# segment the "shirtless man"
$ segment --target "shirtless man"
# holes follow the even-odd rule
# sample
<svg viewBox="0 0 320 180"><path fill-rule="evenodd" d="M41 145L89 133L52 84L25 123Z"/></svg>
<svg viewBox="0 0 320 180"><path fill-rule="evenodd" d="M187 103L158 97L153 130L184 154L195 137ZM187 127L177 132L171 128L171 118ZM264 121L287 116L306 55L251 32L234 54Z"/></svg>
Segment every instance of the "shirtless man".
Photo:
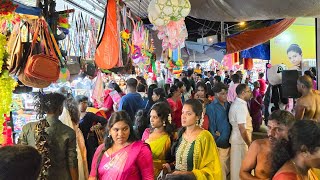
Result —
<svg viewBox="0 0 320 180"><path fill-rule="evenodd" d="M298 120L306 119L311 120L320 121L320 98L319 91L317 91L313 90L313 86L312 79L308 76L304 75L304 76L299 77L297 81L297 88L298 90L302 95L297 101L295 108L295 118Z"/></svg>
<svg viewBox="0 0 320 180"><path fill-rule="evenodd" d="M294 123L295 119L293 115L290 112L282 110L277 110L272 113L269 117L268 124L268 138L256 140L251 144L245 158L242 162L240 173L240 180L265 180L270 179L269 175L271 170L271 160L269 157L271 153L272 145L274 143L278 140L283 139L287 139L288 131L291 125ZM254 175L251 174L252 170L254 170Z"/></svg>

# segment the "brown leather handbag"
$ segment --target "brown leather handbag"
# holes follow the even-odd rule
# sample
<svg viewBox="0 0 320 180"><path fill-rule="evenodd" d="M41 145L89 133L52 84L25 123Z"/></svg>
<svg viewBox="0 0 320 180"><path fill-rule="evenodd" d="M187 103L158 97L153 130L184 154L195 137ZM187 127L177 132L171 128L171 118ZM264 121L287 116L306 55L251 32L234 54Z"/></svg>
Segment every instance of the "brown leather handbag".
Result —
<svg viewBox="0 0 320 180"><path fill-rule="evenodd" d="M51 82L43 80L42 80L35 78L27 76L23 71L20 71L19 76L18 74L18 79L25 85L30 87L39 88L44 88L48 87L51 83Z"/></svg>
<svg viewBox="0 0 320 180"><path fill-rule="evenodd" d="M60 71L60 62L55 52L53 47L53 43L50 36L47 25L44 19L39 19L38 25L34 35L31 47L30 53L24 72L29 78L34 78L42 80L49 82L54 82L58 80ZM40 54L32 55L33 49L37 40L39 31L40 31L40 33L44 34L45 39L41 39L43 40L47 40L47 44L45 44L45 49L47 54ZM48 47L47 45L49 45L49 49Z"/></svg>

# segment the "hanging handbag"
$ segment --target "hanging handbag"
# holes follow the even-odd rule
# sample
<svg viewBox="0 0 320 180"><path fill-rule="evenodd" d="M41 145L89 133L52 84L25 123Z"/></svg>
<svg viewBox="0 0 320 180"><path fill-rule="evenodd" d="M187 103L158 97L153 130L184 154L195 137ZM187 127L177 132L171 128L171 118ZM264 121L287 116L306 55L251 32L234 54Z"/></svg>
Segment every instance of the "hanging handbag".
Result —
<svg viewBox="0 0 320 180"><path fill-rule="evenodd" d="M16 67L17 61L22 59L22 47L21 36L20 27L20 23L17 23L14 28L11 35L10 36L7 47L7 52L9 53L9 57L7 63L9 71L9 73L13 73L17 71L17 65Z"/></svg>
<svg viewBox="0 0 320 180"><path fill-rule="evenodd" d="M44 88L48 87L51 83L51 82L43 80L42 80L35 78L27 76L23 71L20 71L19 76L18 74L18 79L25 85L30 87L39 88Z"/></svg>
<svg viewBox="0 0 320 180"><path fill-rule="evenodd" d="M49 81L32 77L25 74L23 70L20 70L18 74L18 78L24 85L37 88L43 88L47 87L52 83ZM57 52L61 61L62 57L62 56L59 48L54 38L51 30L49 26L46 26L48 31L50 31L51 39L52 40ZM37 33L32 33L35 35L33 36L38 36L39 29L38 29L41 22L39 19L37 27L38 31ZM30 49L29 47L29 51L28 55L32 53L31 47ZM42 23L45 23L46 25L46 22L42 19ZM34 38L33 38L33 40L37 40ZM60 63L63 65L63 62ZM36 45L39 44L38 42ZM32 41L34 42L36 41ZM38 50L37 52L39 52ZM34 52L34 49L33 50ZM59 74L58 75L59 77Z"/></svg>
<svg viewBox="0 0 320 180"><path fill-rule="evenodd" d="M29 36L30 32L29 31L31 25L27 22L23 22L25 23L17 23L14 28L8 42L7 49L8 54L9 52L9 57L7 62L8 68L10 74L17 74L17 71L18 73L20 69L23 69L26 63L31 43L30 44ZM23 33L23 31L24 30L27 32Z"/></svg>
<svg viewBox="0 0 320 180"><path fill-rule="evenodd" d="M58 58L54 50L53 45L50 34L49 35L48 27L44 19L39 19L38 25L34 35L29 56L27 62L24 72L28 77L32 77L37 79L44 80L50 82L54 82L58 80L60 71L60 63ZM33 49L37 40L39 32L44 34L44 39L42 40L47 40L47 44L45 43L45 49L47 54L40 54L32 55ZM48 46L46 45L49 45L49 49Z"/></svg>

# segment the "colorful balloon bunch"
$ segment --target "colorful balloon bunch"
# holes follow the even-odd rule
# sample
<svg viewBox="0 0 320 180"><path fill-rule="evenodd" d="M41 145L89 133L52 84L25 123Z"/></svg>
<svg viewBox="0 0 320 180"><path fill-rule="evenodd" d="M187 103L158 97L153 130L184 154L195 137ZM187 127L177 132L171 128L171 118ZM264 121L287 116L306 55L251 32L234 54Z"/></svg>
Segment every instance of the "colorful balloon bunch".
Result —
<svg viewBox="0 0 320 180"><path fill-rule="evenodd" d="M184 19L182 19L178 21L170 21L170 23L166 26L162 26L157 28L159 32L158 33L158 38L161 40L163 40L162 43L163 50L165 50L169 48L171 49L175 49L177 48L184 43L185 39L189 36L188 35L187 29L185 24Z"/></svg>

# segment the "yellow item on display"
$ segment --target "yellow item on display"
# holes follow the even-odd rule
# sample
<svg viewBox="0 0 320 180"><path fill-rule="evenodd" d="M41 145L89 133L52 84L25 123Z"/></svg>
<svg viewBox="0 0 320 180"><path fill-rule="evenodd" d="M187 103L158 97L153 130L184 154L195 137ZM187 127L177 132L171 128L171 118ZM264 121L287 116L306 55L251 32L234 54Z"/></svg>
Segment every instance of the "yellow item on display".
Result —
<svg viewBox="0 0 320 180"><path fill-rule="evenodd" d="M122 31L121 31L120 35L121 33L121 38L127 40L129 39L131 35L128 31L124 30Z"/></svg>
<svg viewBox="0 0 320 180"><path fill-rule="evenodd" d="M91 107L88 107L86 110L86 112L90 112L95 114L100 111L99 110L99 109Z"/></svg>
<svg viewBox="0 0 320 180"><path fill-rule="evenodd" d="M194 72L198 74L202 74L202 73L201 69L194 69Z"/></svg>

